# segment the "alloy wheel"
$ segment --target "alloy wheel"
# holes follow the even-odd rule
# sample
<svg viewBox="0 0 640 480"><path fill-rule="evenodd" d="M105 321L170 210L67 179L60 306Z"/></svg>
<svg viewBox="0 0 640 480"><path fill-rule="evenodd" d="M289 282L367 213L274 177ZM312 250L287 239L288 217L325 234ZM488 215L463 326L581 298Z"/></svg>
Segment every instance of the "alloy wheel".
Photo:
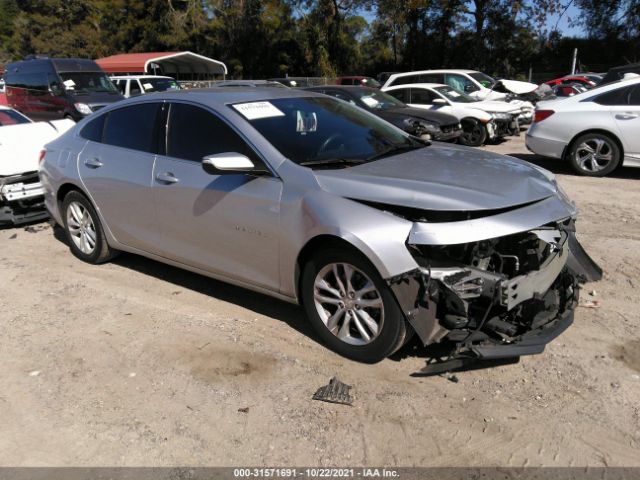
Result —
<svg viewBox="0 0 640 480"><path fill-rule="evenodd" d="M613 159L614 155L614 148L610 140L603 138L591 138L579 144L575 151L575 160L577 165L583 170L591 173L598 172L605 169Z"/></svg>
<svg viewBox="0 0 640 480"><path fill-rule="evenodd" d="M68 205L66 217L67 222L67 226L71 239L79 250L86 255L91 255L95 249L97 238L95 226L92 218L88 210L79 202L73 201Z"/></svg>
<svg viewBox="0 0 640 480"><path fill-rule="evenodd" d="M328 330L342 341L351 345L366 345L375 340L381 332L384 320L384 305L382 297L372 280L363 272L352 265L345 263L330 263L320 270L316 276L314 283L314 301L316 309L320 318Z"/></svg>

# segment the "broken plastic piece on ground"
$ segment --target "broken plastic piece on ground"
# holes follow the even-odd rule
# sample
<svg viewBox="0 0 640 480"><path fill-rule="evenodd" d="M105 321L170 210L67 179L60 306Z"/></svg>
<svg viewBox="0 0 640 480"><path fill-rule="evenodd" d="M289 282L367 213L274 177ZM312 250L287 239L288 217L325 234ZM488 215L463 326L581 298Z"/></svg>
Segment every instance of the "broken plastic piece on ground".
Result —
<svg viewBox="0 0 640 480"><path fill-rule="evenodd" d="M353 397L349 394L349 390L353 387L339 381L336 377L330 379L329 384L318 389L312 398L316 400L348 405L352 405L353 401Z"/></svg>
<svg viewBox="0 0 640 480"><path fill-rule="evenodd" d="M580 304L579 306L587 308L600 308L599 301L597 300L586 300L585 302Z"/></svg>

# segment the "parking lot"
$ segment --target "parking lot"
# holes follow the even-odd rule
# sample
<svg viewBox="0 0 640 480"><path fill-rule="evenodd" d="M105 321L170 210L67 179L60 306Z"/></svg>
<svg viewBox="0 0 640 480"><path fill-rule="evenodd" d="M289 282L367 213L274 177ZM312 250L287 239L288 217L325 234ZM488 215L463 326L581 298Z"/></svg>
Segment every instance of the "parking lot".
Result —
<svg viewBox="0 0 640 480"><path fill-rule="evenodd" d="M522 358L519 364L458 373L453 377L412 378L408 375L422 367L429 352L409 346L376 366L348 361L319 344L298 307L126 253L105 266L90 266L70 255L61 230L44 223L0 231L2 335L0 342L0 425L0 460L3 465L155 465L242 465L537 466L640 466L640 336L640 223L640 169L623 169L607 178L575 177L565 165L531 156L524 147L524 135L484 148L530 160L557 173L559 181L579 206L578 236L588 252L606 270L603 281L585 286L574 325L538 356ZM312 394L334 376L353 387L353 407L312 401Z"/></svg>

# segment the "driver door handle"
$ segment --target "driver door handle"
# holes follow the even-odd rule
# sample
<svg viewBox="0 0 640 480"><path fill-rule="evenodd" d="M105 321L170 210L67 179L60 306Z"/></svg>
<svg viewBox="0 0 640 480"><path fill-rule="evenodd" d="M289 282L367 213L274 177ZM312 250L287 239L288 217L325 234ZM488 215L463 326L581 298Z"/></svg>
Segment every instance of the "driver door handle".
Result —
<svg viewBox="0 0 640 480"><path fill-rule="evenodd" d="M156 175L156 181L168 184L172 184L176 183L180 180L179 179L175 177L173 173L169 172L163 172L165 173L160 173Z"/></svg>
<svg viewBox="0 0 640 480"><path fill-rule="evenodd" d="M89 158L84 161L84 163L87 167L92 168L99 168L103 166L103 164L99 159L95 158Z"/></svg>

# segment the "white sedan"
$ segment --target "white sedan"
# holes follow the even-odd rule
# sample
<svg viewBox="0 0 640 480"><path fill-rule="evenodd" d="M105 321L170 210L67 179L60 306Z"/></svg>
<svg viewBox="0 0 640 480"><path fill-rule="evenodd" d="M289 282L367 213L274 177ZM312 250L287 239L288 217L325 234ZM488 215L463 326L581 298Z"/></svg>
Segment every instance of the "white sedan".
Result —
<svg viewBox="0 0 640 480"><path fill-rule="evenodd" d="M521 106L501 101L479 101L449 86L440 84L412 84L381 88L385 92L390 94L412 107L434 110L453 115L462 123L463 133L459 140L463 144L471 146L480 146L488 140L492 140L505 136L519 133L517 118L522 112Z"/></svg>
<svg viewBox="0 0 640 480"><path fill-rule="evenodd" d="M0 225L13 225L42 219L48 216L44 206L43 189L38 176L38 162L39 156L45 144L53 140L73 126L75 122L67 119L50 122L33 122L27 117L15 110L0 105Z"/></svg>
<svg viewBox="0 0 640 480"><path fill-rule="evenodd" d="M538 103L535 113L534 122L526 134L526 147L534 153L567 161L578 174L590 176L605 176L622 165L640 167L640 77L605 85L565 99Z"/></svg>

